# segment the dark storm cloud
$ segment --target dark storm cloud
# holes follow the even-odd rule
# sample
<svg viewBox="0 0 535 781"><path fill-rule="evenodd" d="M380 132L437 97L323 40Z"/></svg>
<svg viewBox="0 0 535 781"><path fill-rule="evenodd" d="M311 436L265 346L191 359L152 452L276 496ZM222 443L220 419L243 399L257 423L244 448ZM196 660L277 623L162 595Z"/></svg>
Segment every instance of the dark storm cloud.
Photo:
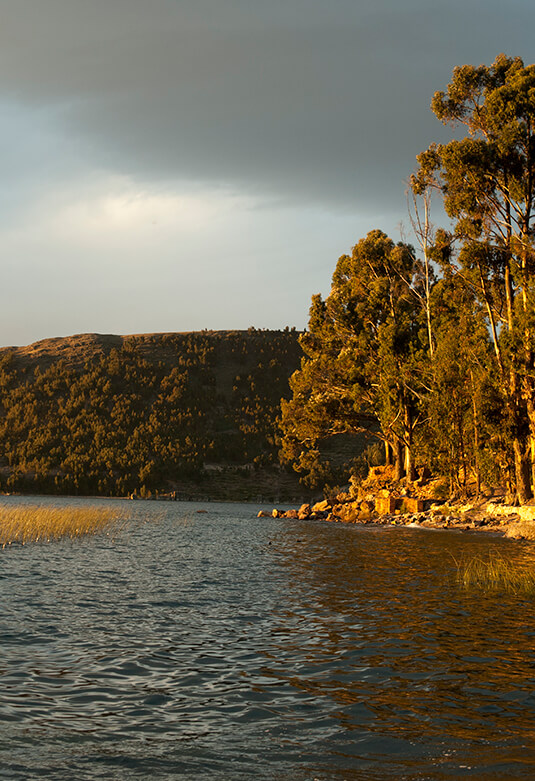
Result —
<svg viewBox="0 0 535 781"><path fill-rule="evenodd" d="M444 132L427 107L434 91L445 86L455 64L489 62L501 51L531 60L531 30L535 15L530 1L499 2L410 0L359 0L154 0L3 0L0 4L4 40L0 49L0 88L9 99L48 109L64 130L82 140L87 163L152 182L181 179L219 183L284 200L319 203L333 209L398 210L403 199L404 181L413 168L415 154Z"/></svg>

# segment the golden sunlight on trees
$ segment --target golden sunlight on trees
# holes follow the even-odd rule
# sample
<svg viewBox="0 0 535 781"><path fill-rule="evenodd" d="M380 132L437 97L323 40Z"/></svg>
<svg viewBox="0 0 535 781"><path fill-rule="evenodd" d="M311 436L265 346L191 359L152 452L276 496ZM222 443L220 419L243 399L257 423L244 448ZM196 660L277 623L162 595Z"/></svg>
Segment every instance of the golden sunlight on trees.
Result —
<svg viewBox="0 0 535 781"><path fill-rule="evenodd" d="M343 432L367 431L385 443L387 456L394 454L397 477L413 477L415 464L449 476L452 490L463 493L469 481L500 480L506 483L511 497L522 503L533 497L535 478L535 256L533 218L535 199L535 65L525 66L521 59L499 55L492 65L457 67L445 92L436 92L431 107L439 120L456 128L458 137L446 144L433 144L418 156L418 168L411 178L412 221L422 258L418 258L411 245L395 244L379 231L373 231L337 262L328 299L313 296L308 330L300 339L305 355L300 369L291 377L292 399L283 403L283 457L306 473L317 472L321 440ZM454 230L432 230L429 215L430 194L435 190L441 196ZM458 130L464 127L468 134L459 138ZM419 198L424 208L418 214Z"/></svg>
<svg viewBox="0 0 535 781"><path fill-rule="evenodd" d="M431 108L443 123L466 128L467 136L444 145L433 144L418 157L419 167L412 180L413 190L420 193L433 188L442 195L447 213L453 220L457 254L450 262L458 283L468 289L484 315L493 343L493 359L490 369L497 384L506 414L502 432L505 447L512 450L514 470L514 489L521 503L532 497L535 478L535 398L534 329L535 325L533 213L535 190L535 65L525 66L520 58L510 58L500 54L491 66L464 66L456 68L446 92L436 92Z"/></svg>

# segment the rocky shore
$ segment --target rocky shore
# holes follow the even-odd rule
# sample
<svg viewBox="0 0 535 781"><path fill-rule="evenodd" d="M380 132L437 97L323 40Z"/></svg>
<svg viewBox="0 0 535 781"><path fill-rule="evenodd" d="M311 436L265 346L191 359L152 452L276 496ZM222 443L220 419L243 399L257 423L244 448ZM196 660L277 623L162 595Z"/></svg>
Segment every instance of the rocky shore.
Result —
<svg viewBox="0 0 535 781"><path fill-rule="evenodd" d="M424 476L410 485L393 483L388 468L375 468L365 481L351 485L347 493L337 494L335 501L324 500L311 505L303 504L299 509L260 511L257 516L303 520L319 520L331 522L457 530L465 532L485 531L517 539L535 539L535 506L528 505L517 507L504 503L501 495L462 501L437 497L445 487Z"/></svg>

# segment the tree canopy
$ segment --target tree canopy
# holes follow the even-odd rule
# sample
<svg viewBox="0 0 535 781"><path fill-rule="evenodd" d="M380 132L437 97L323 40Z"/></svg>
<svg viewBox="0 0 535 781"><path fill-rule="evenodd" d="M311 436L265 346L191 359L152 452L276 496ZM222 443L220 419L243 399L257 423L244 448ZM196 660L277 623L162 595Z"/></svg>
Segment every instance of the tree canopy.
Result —
<svg viewBox="0 0 535 781"><path fill-rule="evenodd" d="M532 498L535 482L535 253L533 217L535 202L535 66L500 54L492 65L456 67L447 90L435 93L430 107L440 121L455 128L455 136L448 144L433 143L417 157L418 165L409 183L417 218L412 218L422 257L409 244L395 243L379 230L372 231L337 262L328 299L313 298L308 331L300 338L305 356L291 383L293 398L283 404L283 454L304 469L321 438L341 431L354 432L367 428L396 454L398 477L406 470L412 479L415 464L428 465L449 475L453 486L462 491L470 479L503 479L520 503ZM429 221L430 194L439 193L451 224L433 231ZM417 211L420 197L424 206L423 220Z"/></svg>
<svg viewBox="0 0 535 781"><path fill-rule="evenodd" d="M285 455L296 460L302 467L310 461L308 453L316 448L319 440L337 433L355 433L365 430L382 439L396 456L399 474L403 471L401 448L404 444L410 456L417 401L417 378L411 367L420 347L420 308L413 290L416 266L413 248L403 243L396 244L380 230L374 230L354 246L351 254L340 257L333 275L330 294L324 302L319 295L313 297L308 331L299 338L305 355L300 369L291 378L292 400L282 402L282 421L285 432L283 446Z"/></svg>
<svg viewBox="0 0 535 781"><path fill-rule="evenodd" d="M432 187L441 193L447 214L451 217L458 246L459 280L471 288L475 299L485 309L488 329L493 338L495 361L493 370L497 375L505 409L507 434L513 451L516 493L521 503L532 497L535 478L534 443L535 439L534 374L534 253L533 215L535 200L535 65L525 66L520 57L510 58L500 54L491 66L464 66L456 68L446 91L435 93L431 108L443 123L466 128L467 135L444 144L433 144L418 157L419 168L412 180L414 191L422 192Z"/></svg>

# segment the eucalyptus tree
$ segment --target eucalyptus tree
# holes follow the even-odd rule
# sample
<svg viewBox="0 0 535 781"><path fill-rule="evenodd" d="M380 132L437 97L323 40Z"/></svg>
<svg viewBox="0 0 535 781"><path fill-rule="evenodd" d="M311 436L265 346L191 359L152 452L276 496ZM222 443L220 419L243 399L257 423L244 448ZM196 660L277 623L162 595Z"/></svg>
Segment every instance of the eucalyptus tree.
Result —
<svg viewBox="0 0 535 781"><path fill-rule="evenodd" d="M418 367L420 362L422 322L420 301L412 288L415 274L415 258L412 246L402 243L396 244L380 230L374 230L354 246L351 254L340 257L334 271L330 293L324 302L320 296L313 296L308 330L299 338L305 355L300 369L291 378L292 399L282 402L283 455L305 469L320 439L343 433L354 433L366 430L379 437L394 454L398 477L413 470L413 434L418 421L419 399Z"/></svg>
<svg viewBox="0 0 535 781"><path fill-rule="evenodd" d="M430 107L443 123L465 129L466 135L444 144L433 144L418 156L419 169L412 179L412 189L418 195L434 187L442 193L445 210L454 223L455 236L462 246L459 258L462 274L486 313L488 328L493 340L494 364L507 414L506 426L513 452L516 494L519 501L524 502L531 498L535 481L535 350L535 254L533 224L535 201L535 65L525 66L520 57L510 58L502 54L490 65L456 67L447 90L435 93Z"/></svg>

